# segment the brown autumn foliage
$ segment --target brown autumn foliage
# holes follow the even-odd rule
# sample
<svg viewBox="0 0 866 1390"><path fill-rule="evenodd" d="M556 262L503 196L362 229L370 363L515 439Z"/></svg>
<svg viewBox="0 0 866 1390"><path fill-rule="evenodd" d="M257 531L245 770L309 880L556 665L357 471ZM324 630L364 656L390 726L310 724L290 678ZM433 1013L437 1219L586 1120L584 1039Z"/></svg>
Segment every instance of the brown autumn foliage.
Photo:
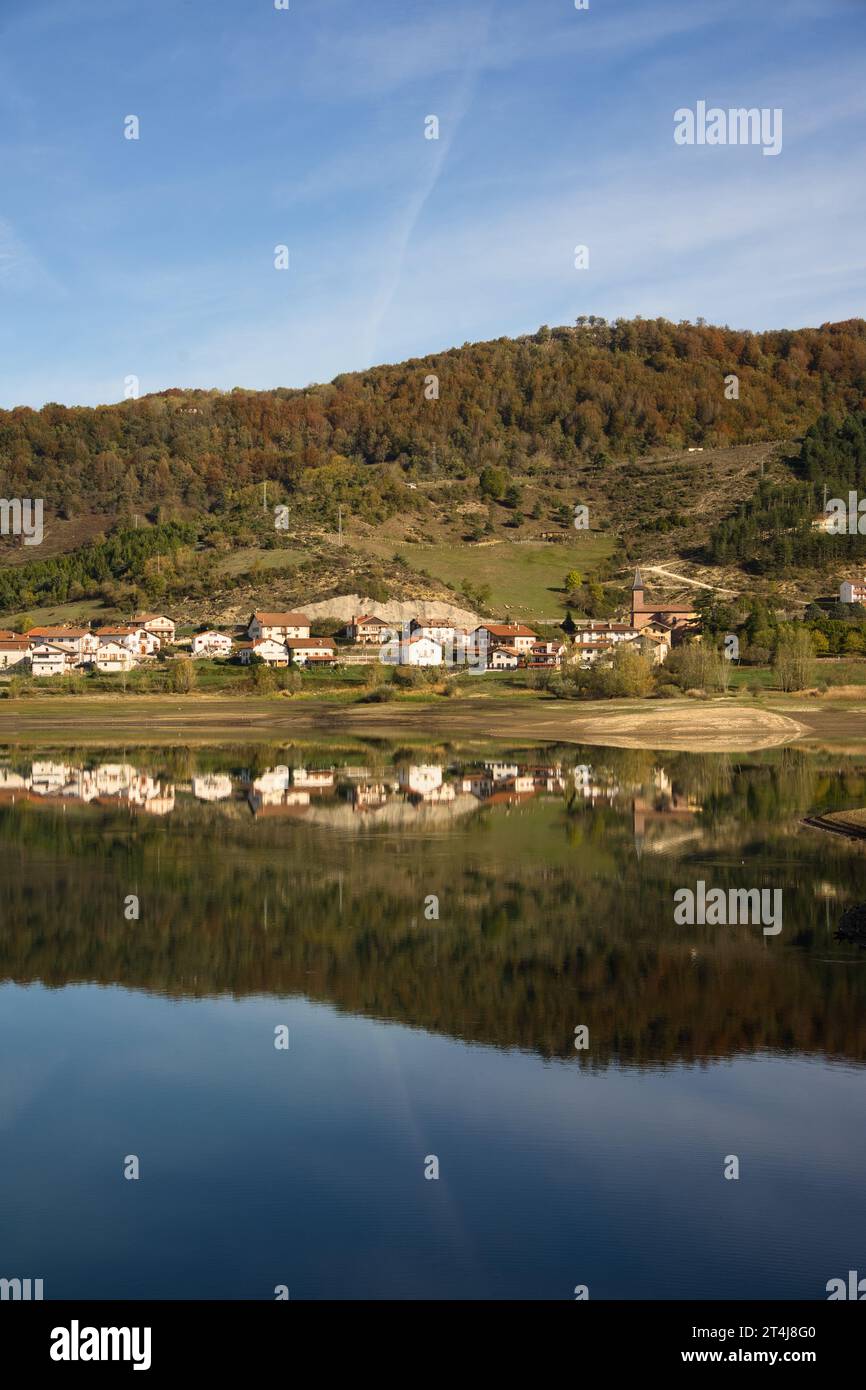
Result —
<svg viewBox="0 0 866 1390"><path fill-rule="evenodd" d="M228 492L267 479L293 489L308 470L385 463L422 476L430 471L475 479L491 463L521 474L660 449L679 449L695 443L709 447L782 438L801 432L824 411L842 415L866 405L866 323L862 320L757 334L701 324L592 319L513 340L504 338L337 377L333 382L298 390L209 392L176 390L96 408L49 406L0 411L0 462L7 496L40 496L67 516L84 510L116 513L158 504L206 509ZM739 379L739 399L726 400L723 380L733 372ZM426 399L425 378L439 377L439 399Z"/></svg>

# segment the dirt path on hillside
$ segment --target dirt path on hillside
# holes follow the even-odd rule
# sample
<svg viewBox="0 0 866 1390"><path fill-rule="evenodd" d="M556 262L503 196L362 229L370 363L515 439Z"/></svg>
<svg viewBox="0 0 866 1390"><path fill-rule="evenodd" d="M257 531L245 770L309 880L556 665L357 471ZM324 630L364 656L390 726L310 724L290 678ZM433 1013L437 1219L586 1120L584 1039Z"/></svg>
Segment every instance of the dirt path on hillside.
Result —
<svg viewBox="0 0 866 1390"><path fill-rule="evenodd" d="M683 584L732 595L738 595L740 591L688 577L658 566L648 565L640 565L641 573L649 573L662 575Z"/></svg>

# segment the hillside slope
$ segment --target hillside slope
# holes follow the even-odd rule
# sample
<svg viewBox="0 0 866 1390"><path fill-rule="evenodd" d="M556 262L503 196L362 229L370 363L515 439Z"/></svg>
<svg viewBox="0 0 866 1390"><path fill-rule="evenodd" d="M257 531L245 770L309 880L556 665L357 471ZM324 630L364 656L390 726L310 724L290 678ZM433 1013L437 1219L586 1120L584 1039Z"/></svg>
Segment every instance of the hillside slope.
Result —
<svg viewBox="0 0 866 1390"><path fill-rule="evenodd" d="M43 621L119 613L140 605L171 604L186 621L224 622L255 606L324 601L352 591L375 602L430 601L539 621L559 619L573 598L564 577L580 577L577 609L602 614L618 596L634 561L672 572L654 576L654 585L671 597L681 574L740 592L754 582L744 571L750 553L726 540L728 521L753 504L759 485L788 487L797 442L823 413L837 419L866 407L866 322L858 321L756 335L702 325L593 320L515 340L501 339L355 374L300 391L171 392L94 409L53 406L0 412L0 485L5 496L45 497L45 539L38 551L0 537L0 617L26 612ZM796 595L805 587L777 564L761 581ZM588 530L574 529L577 506L587 507ZM107 561L98 544L109 533L113 543ZM738 382L737 400L725 393L733 372Z"/></svg>

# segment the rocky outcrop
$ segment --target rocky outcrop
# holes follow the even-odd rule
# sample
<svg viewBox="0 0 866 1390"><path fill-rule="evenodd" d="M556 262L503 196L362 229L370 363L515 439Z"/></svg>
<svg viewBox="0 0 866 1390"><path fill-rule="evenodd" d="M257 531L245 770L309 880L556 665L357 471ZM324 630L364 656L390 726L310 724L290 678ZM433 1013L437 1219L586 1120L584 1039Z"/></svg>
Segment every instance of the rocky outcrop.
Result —
<svg viewBox="0 0 866 1390"><path fill-rule="evenodd" d="M384 620L395 625L416 618L431 620L435 618L444 618L458 626L476 627L483 620L474 612L444 601L418 599L381 602L356 594L350 594L315 602L298 604L299 608L312 619L324 618L348 622L356 615L374 614Z"/></svg>

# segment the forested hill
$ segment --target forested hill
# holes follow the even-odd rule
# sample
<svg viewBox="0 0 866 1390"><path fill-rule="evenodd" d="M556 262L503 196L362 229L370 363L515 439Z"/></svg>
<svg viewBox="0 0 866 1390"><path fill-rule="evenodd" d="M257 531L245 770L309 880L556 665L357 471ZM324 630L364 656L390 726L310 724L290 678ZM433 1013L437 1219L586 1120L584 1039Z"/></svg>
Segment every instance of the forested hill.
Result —
<svg viewBox="0 0 866 1390"><path fill-rule="evenodd" d="M639 320L610 323L590 318L571 328L542 328L534 336L472 344L404 363L337 377L332 383L296 390L210 392L176 390L97 408L43 407L0 411L0 488L5 496L38 496L63 517L96 512L121 516L147 508L208 510L230 491L267 478L289 489L338 476L354 477L378 463L376 487L386 490L400 477L450 476L476 479L486 464L501 464L514 473L553 471L697 444L712 447L800 435L824 411L839 416L866 407L866 321L856 320L809 329L754 334L710 326ZM738 399L725 398L725 377L738 377Z"/></svg>

